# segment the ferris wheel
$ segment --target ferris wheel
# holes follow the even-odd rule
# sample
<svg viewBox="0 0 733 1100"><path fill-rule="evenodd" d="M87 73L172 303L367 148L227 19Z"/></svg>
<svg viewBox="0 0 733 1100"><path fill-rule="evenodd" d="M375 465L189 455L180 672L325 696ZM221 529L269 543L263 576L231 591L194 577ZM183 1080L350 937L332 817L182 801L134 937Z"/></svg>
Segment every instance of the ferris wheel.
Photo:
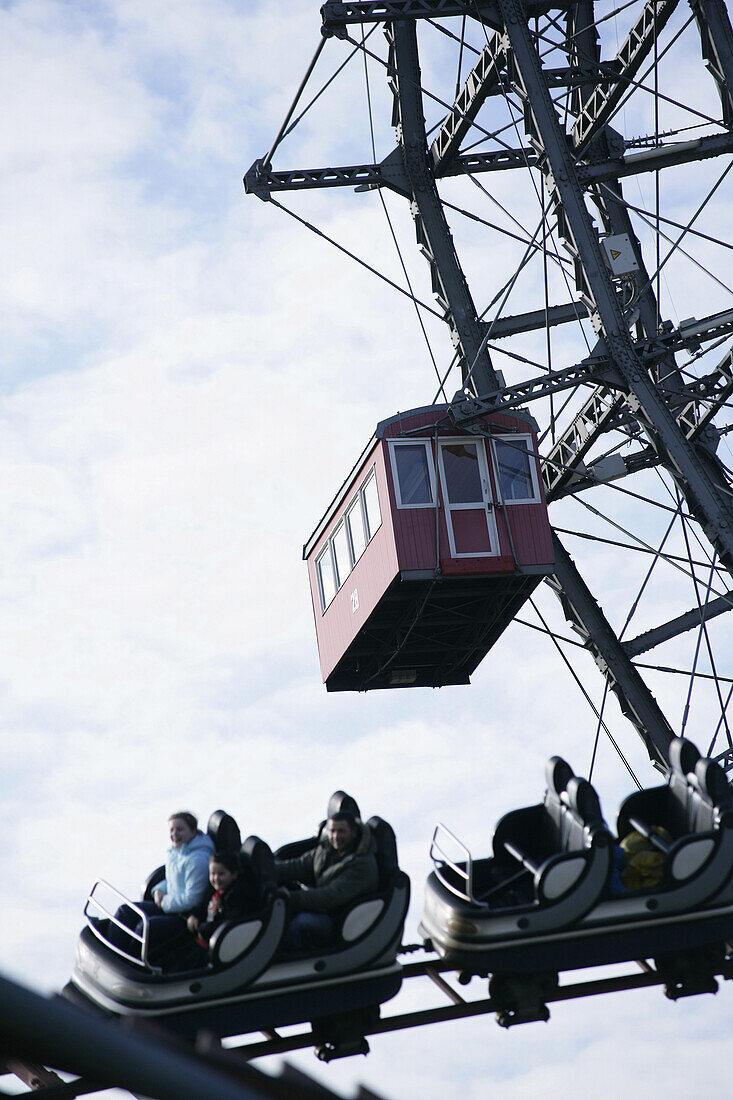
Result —
<svg viewBox="0 0 733 1100"><path fill-rule="evenodd" d="M603 678L602 703L594 705L595 745L606 730L623 759L624 748L606 727L606 702L612 693L656 766L666 768L671 739L683 733L728 770L733 769L733 742L728 714L733 685L728 657L733 603L733 494L727 442L733 386L733 279L728 275L733 104L733 34L726 6L716 0L552 3L511 0L460 2L454 0L330 0L322 6L321 42L273 147L244 176L247 191L280 206L279 192L340 187L376 192L389 219L385 192L408 203L438 309L426 304L424 291L409 279L397 288L413 300L419 319L437 311L448 330L453 349L431 353L437 378L432 397L445 403L454 429L471 432L484 416L528 409L538 426L537 449L553 533L554 567L546 582L560 600L555 615L534 603L516 614L558 648L572 678L591 657ZM334 79L319 80L326 46L339 72L349 61L365 70L373 159L360 164L276 170L273 160L281 142ZM377 160L372 88L380 71L391 92L394 148Z"/></svg>

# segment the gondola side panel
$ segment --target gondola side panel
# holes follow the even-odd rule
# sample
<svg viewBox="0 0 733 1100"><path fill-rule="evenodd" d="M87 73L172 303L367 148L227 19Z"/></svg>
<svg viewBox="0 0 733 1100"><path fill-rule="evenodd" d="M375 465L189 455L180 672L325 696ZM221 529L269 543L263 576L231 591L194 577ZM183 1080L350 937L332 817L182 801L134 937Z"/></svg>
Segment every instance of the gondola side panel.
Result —
<svg viewBox="0 0 733 1100"><path fill-rule="evenodd" d="M500 531L502 527L506 533L506 541L509 542L509 528L511 532L511 538L516 555L517 566L527 567L538 566L553 566L554 556L552 545L551 531L543 504L533 503L531 504L516 504L505 506L499 517ZM502 545L506 544L502 535Z"/></svg>
<svg viewBox="0 0 733 1100"><path fill-rule="evenodd" d="M308 556L307 561L322 679L325 683L343 655L360 631L399 571L383 447L377 443L359 469L341 503ZM381 521L377 529L325 611L321 612L320 593L316 565L319 556L353 502L355 495L373 467L376 479Z"/></svg>

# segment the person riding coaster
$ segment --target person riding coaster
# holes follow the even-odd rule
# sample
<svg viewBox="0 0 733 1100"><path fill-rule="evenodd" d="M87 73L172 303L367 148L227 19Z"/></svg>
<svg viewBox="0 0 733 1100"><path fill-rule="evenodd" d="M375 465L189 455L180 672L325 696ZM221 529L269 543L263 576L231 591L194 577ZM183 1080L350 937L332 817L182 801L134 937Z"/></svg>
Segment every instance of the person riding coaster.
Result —
<svg viewBox="0 0 733 1100"><path fill-rule="evenodd" d="M401 986L402 970L396 959L409 900L409 880L398 868L394 833L386 822L374 817L359 828L377 873L363 882L374 887L326 913L333 925L331 943L301 951L282 951L289 909L297 893L317 895L316 889L290 892L276 885L276 863L268 846L257 837L249 837L240 847L238 876L244 876L252 908L245 916L217 920L208 945L194 967L183 972L180 957L169 968L146 957L146 914L139 909L143 927L137 957L114 946L104 933L112 912L98 916L104 886L120 900L128 901L106 884L96 883L84 908L88 926L81 933L73 975L64 992L67 997L108 1014L154 1018L184 1036L204 1026L222 1035L290 1023L297 1023L378 1005L395 995ZM236 822L220 810L209 821L209 834L215 847L232 849ZM286 846L277 856L295 858L318 846L318 836ZM145 897L149 899L164 871L157 869L146 883ZM337 824L336 833L347 837L342 827L349 820ZM352 863L345 852L335 862ZM222 843L222 833L229 833L229 843ZM328 814L338 813L331 801Z"/></svg>
<svg viewBox="0 0 733 1100"><path fill-rule="evenodd" d="M179 811L170 815L168 821L171 844L166 857L164 877L160 879L160 869L155 874L155 882L150 896L133 906L125 904L118 908L107 929L107 937L112 944L121 949L136 951L136 943L146 947L151 961L166 955L168 946L184 938L182 920L204 902L207 893L209 861L215 847L210 836L199 829L197 818L188 811ZM144 946L141 937L144 929L146 933Z"/></svg>
<svg viewBox="0 0 733 1100"><path fill-rule="evenodd" d="M377 890L379 878L376 854L377 846L373 834L358 821L352 812L342 811L330 815L316 845L301 855L288 859L275 860L275 877L288 900L292 918L287 927L284 945L286 950L298 952L324 947L334 942L336 933L335 912L361 896ZM293 890L286 888L293 885L305 887Z"/></svg>

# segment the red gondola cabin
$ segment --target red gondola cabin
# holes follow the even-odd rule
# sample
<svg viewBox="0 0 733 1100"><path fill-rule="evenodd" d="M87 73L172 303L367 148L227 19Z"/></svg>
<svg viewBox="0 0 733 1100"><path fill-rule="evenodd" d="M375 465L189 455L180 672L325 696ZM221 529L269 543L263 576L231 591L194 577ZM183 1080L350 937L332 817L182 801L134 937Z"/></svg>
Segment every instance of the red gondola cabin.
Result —
<svg viewBox="0 0 733 1100"><path fill-rule="evenodd" d="M468 430L454 427L444 406L432 406L397 415L378 424L374 438L303 550L308 565L322 675L328 691L469 683L470 675L545 574L553 572L552 543L532 417L520 411L487 414Z"/></svg>

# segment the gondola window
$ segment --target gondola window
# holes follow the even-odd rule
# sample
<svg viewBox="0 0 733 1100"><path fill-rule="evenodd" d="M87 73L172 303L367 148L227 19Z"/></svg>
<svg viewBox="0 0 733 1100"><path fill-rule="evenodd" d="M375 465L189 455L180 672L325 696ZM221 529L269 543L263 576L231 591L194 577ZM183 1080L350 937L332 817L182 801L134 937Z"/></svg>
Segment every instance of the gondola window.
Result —
<svg viewBox="0 0 733 1100"><path fill-rule="evenodd" d="M540 501L539 488L536 471L536 464L530 452L530 439L526 437L507 437L494 440L502 496L505 503L525 503Z"/></svg>
<svg viewBox="0 0 733 1100"><path fill-rule="evenodd" d="M429 442L394 442L390 446L395 484L397 492L397 503L399 508L430 507L434 506L434 474Z"/></svg>

